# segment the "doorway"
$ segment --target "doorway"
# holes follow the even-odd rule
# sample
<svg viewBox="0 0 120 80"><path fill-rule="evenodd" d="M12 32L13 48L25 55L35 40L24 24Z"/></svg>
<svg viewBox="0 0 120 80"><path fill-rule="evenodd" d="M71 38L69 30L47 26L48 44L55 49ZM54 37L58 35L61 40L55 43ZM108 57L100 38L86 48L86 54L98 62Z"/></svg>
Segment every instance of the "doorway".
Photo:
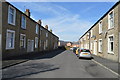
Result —
<svg viewBox="0 0 120 80"><path fill-rule="evenodd" d="M93 54L96 55L97 55L97 40L95 40L94 43L94 50Z"/></svg>
<svg viewBox="0 0 120 80"><path fill-rule="evenodd" d="M28 39L27 52L33 52L34 50L34 40L32 40Z"/></svg>

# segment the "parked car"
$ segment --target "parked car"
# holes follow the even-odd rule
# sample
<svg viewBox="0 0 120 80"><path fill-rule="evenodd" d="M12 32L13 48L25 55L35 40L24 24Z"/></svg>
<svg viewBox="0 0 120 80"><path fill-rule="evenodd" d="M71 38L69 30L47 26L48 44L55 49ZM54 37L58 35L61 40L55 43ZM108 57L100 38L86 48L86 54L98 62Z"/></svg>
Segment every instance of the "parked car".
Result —
<svg viewBox="0 0 120 80"><path fill-rule="evenodd" d="M80 49L79 52L78 57L81 58L90 58L91 60L92 56L91 53L89 49Z"/></svg>
<svg viewBox="0 0 120 80"><path fill-rule="evenodd" d="M80 48L77 48L76 51L76 55L78 55L80 50Z"/></svg>
<svg viewBox="0 0 120 80"><path fill-rule="evenodd" d="M73 47L73 52L76 53L76 51L77 47Z"/></svg>
<svg viewBox="0 0 120 80"><path fill-rule="evenodd" d="M70 48L71 51L73 51L73 48Z"/></svg>

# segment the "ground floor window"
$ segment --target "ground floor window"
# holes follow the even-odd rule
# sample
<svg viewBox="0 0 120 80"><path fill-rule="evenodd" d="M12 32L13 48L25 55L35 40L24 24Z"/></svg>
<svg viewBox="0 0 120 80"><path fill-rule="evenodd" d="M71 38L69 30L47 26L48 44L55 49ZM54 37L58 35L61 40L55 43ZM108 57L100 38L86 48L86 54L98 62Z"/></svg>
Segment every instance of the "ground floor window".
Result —
<svg viewBox="0 0 120 80"><path fill-rule="evenodd" d="M6 49L14 49L15 37L15 31L11 30L7 30L6 43Z"/></svg>
<svg viewBox="0 0 120 80"><path fill-rule="evenodd" d="M111 34L108 38L108 51L109 53L113 53L114 49L114 36L112 35Z"/></svg>
<svg viewBox="0 0 120 80"><path fill-rule="evenodd" d="M35 48L38 48L38 37L35 37Z"/></svg>
<svg viewBox="0 0 120 80"><path fill-rule="evenodd" d="M20 48L25 48L26 46L26 35L25 34L21 34L20 37Z"/></svg>
<svg viewBox="0 0 120 80"><path fill-rule="evenodd" d="M99 52L102 52L102 39L99 39Z"/></svg>

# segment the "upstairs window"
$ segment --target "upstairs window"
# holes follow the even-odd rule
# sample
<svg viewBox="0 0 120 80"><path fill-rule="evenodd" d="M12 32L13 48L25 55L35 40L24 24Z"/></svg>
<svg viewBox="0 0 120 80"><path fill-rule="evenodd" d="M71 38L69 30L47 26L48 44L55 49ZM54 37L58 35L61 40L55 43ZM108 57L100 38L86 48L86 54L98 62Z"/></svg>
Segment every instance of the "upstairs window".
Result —
<svg viewBox="0 0 120 80"><path fill-rule="evenodd" d="M40 33L39 32L39 27L37 23L36 28L36 34Z"/></svg>
<svg viewBox="0 0 120 80"><path fill-rule="evenodd" d="M26 29L26 18L23 14L22 16L21 24L21 28Z"/></svg>
<svg viewBox="0 0 120 80"><path fill-rule="evenodd" d="M8 11L8 23L14 25L15 25L16 12L15 8L14 8L11 6L9 6Z"/></svg>
<svg viewBox="0 0 120 80"><path fill-rule="evenodd" d="M108 18L108 29L110 29L114 27L114 12L113 11L109 13Z"/></svg>
<svg viewBox="0 0 120 80"><path fill-rule="evenodd" d="M102 32L102 21L100 21L99 24L99 34L103 33Z"/></svg>
<svg viewBox="0 0 120 80"><path fill-rule="evenodd" d="M48 37L48 33L46 33L46 37Z"/></svg>

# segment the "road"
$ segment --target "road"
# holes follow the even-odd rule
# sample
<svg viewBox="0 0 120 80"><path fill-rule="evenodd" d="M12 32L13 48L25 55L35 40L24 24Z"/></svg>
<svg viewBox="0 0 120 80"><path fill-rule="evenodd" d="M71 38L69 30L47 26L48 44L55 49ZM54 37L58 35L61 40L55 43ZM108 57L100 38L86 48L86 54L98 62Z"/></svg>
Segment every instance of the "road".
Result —
<svg viewBox="0 0 120 80"><path fill-rule="evenodd" d="M58 51L51 54L47 54L43 56L35 58L23 63L10 67L6 68L7 69L3 69L3 78L117 78L118 76L106 69L101 66L100 66L91 60L82 59L78 59L77 56L71 51L68 50L64 51Z"/></svg>

